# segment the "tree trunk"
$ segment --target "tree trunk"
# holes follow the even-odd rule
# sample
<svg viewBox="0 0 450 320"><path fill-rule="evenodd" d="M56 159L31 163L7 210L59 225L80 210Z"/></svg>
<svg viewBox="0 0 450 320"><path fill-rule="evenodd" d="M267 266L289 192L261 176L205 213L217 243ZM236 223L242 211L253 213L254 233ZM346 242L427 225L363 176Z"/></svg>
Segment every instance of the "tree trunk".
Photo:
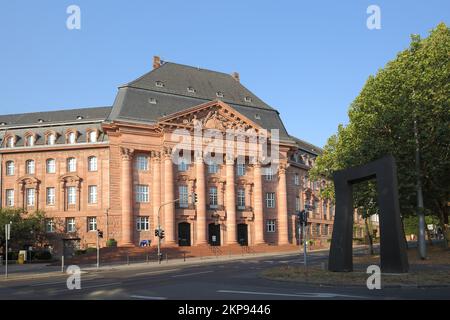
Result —
<svg viewBox="0 0 450 320"><path fill-rule="evenodd" d="M374 255L373 242L372 235L369 229L368 220L367 216L365 219L366 236L367 234L369 245L369 249L370 255Z"/></svg>
<svg viewBox="0 0 450 320"><path fill-rule="evenodd" d="M447 233L448 227L448 214L447 207L445 207L440 210L438 210L439 219L439 223L443 234L444 240L444 246L446 249L449 245L449 241Z"/></svg>

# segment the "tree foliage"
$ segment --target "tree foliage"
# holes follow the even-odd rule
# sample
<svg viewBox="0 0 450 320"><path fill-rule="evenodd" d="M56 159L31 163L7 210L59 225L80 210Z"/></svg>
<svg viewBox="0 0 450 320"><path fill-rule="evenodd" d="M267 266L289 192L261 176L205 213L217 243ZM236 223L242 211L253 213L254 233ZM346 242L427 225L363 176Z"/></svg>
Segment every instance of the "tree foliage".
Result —
<svg viewBox="0 0 450 320"><path fill-rule="evenodd" d="M403 216L414 214L416 205L416 186L414 120L417 120L421 164L420 169L423 186L424 203L427 214L436 215L443 224L448 214L448 203L450 199L450 29L442 22L424 40L416 35L412 36L410 47L399 54L374 76L370 76L359 95L352 103L349 110L349 122L347 126L339 125L337 133L329 138L322 155L317 158L315 166L309 174L314 178L324 177L331 180L333 171L367 163L388 154L392 154L397 162L401 212ZM369 215L377 212L375 183L371 181L354 187L354 207L364 206ZM323 196L334 198L334 188L331 184L323 190Z"/></svg>

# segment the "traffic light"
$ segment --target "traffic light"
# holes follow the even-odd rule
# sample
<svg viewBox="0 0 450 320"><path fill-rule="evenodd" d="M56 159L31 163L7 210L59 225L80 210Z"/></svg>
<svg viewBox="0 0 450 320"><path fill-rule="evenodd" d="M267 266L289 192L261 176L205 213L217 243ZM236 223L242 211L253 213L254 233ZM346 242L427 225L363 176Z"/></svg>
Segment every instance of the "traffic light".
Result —
<svg viewBox="0 0 450 320"><path fill-rule="evenodd" d="M307 223L308 214L307 213L305 210L303 210L298 213L299 221L301 225L306 225Z"/></svg>
<svg viewBox="0 0 450 320"><path fill-rule="evenodd" d="M164 230L160 230L160 238L163 239L165 237L164 232Z"/></svg>
<svg viewBox="0 0 450 320"><path fill-rule="evenodd" d="M103 231L99 230L97 230L98 236L99 238L103 238Z"/></svg>
<svg viewBox="0 0 450 320"><path fill-rule="evenodd" d="M159 237L159 229L155 229L155 237Z"/></svg>
<svg viewBox="0 0 450 320"><path fill-rule="evenodd" d="M198 201L198 198L197 193L193 193L192 197L193 195L193 202L195 205Z"/></svg>

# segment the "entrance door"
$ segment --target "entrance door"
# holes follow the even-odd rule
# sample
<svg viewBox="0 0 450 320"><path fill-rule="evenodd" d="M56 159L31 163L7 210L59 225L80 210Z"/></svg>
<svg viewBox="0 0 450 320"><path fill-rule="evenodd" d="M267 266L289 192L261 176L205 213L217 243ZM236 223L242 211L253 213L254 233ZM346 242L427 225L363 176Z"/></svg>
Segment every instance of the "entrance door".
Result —
<svg viewBox="0 0 450 320"><path fill-rule="evenodd" d="M212 246L219 246L221 245L220 230L220 224L216 224L212 223L208 225L208 234L209 244Z"/></svg>
<svg viewBox="0 0 450 320"><path fill-rule="evenodd" d="M190 224L186 222L181 222L183 223L179 223L178 228L178 242L179 246L189 246L191 245L190 232Z"/></svg>
<svg viewBox="0 0 450 320"><path fill-rule="evenodd" d="M238 241L241 246L247 246L248 244L248 228L247 224L238 224Z"/></svg>

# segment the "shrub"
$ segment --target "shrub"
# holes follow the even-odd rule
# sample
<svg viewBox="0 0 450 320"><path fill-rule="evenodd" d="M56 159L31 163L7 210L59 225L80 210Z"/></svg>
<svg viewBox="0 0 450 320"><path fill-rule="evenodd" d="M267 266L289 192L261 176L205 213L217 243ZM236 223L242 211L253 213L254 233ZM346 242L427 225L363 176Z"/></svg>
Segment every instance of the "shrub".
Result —
<svg viewBox="0 0 450 320"><path fill-rule="evenodd" d="M50 252L48 251L37 251L34 256L35 259L40 260L51 260L52 258L52 256Z"/></svg>
<svg viewBox="0 0 450 320"><path fill-rule="evenodd" d="M107 239L106 246L109 247L117 247L117 241L114 239L109 239L108 241Z"/></svg>
<svg viewBox="0 0 450 320"><path fill-rule="evenodd" d="M97 251L98 250L94 247L90 247L85 250L85 251L87 254L92 253Z"/></svg>
<svg viewBox="0 0 450 320"><path fill-rule="evenodd" d="M75 256L78 256L86 253L86 251L87 250L79 249L74 252Z"/></svg>

